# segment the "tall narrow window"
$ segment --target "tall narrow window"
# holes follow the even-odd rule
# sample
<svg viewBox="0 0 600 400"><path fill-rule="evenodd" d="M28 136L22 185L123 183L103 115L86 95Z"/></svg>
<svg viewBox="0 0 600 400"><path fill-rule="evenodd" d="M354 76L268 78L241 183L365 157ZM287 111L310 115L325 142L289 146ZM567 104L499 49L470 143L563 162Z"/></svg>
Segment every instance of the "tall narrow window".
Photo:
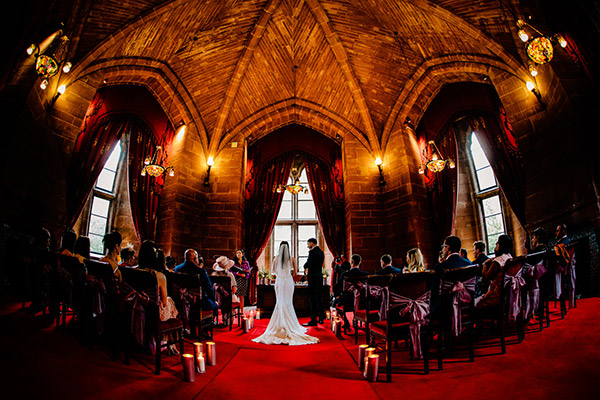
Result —
<svg viewBox="0 0 600 400"><path fill-rule="evenodd" d="M318 222L315 205L310 191L306 194L302 192L295 194L285 191L282 202L281 208L276 221L271 240L272 246L272 254L276 255L281 241L289 241L292 255L297 261L299 273L303 273L303 266L308 256L308 250L306 246L306 240L313 237L316 238L318 231ZM298 178L301 185L308 188L308 181L305 169L302 169ZM292 185L296 178L291 175L287 183Z"/></svg>
<svg viewBox="0 0 600 400"><path fill-rule="evenodd" d="M97 256L103 254L103 245L102 240L109 227L109 218L111 214L111 206L115 199L116 195L116 181L121 155L121 142L119 141L111 154L99 176L94 187L92 196L88 229L88 234L90 241L91 253Z"/></svg>
<svg viewBox="0 0 600 400"><path fill-rule="evenodd" d="M503 209L498 184L490 164L474 132L471 132L471 141L470 152L473 163L474 173L477 186L476 196L478 199L483 218L483 224L487 247L489 254L493 251L498 237L506 232Z"/></svg>

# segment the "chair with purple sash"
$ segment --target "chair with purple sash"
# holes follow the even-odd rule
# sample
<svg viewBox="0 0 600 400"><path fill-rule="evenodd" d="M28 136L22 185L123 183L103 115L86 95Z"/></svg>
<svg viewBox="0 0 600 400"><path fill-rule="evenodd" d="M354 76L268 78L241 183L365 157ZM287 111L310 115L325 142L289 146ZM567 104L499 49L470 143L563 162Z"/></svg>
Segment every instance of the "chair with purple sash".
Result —
<svg viewBox="0 0 600 400"><path fill-rule="evenodd" d="M433 272L427 272L393 275L386 294L387 298L384 304L386 305L385 320L371 323L370 331L375 345L379 339L384 343L386 354L386 380L391 383L392 357L392 343L401 340L406 340L410 347L411 358L423 359L425 375L429 373L429 338L428 321L430 294L427 287L431 281Z"/></svg>
<svg viewBox="0 0 600 400"><path fill-rule="evenodd" d="M172 318L166 321L160 321L159 300L159 289L156 276L152 271L132 268L122 268L121 272L124 283L122 293L122 297L125 304L125 310L129 317L128 321L131 333L139 344L145 343L145 332L149 332L149 336L153 337L156 343L155 360L155 374L160 375L162 348L167 347L172 344L178 343L182 364L184 351L183 334L183 322L178 318Z"/></svg>
<svg viewBox="0 0 600 400"><path fill-rule="evenodd" d="M221 272L214 272L210 275L210 279L213 285L215 296L215 302L218 304L221 311L223 323L228 325L230 331L232 330L234 315L237 315L241 312L239 302L233 302L233 293L230 276L226 275ZM238 315L238 325L241 327L241 320Z"/></svg>
<svg viewBox="0 0 600 400"><path fill-rule="evenodd" d="M66 328L66 315L70 312L79 325L80 335L84 332L82 330L81 316L84 300L84 295L87 283L85 266L75 257L64 255L58 255L59 267L67 273L62 276L61 282L64 284L61 298L62 308L61 312L62 316L62 321L63 333Z"/></svg>
<svg viewBox="0 0 600 400"><path fill-rule="evenodd" d="M342 301L335 307L337 314L343 316L344 322L347 321L346 313L350 312L354 312L365 308L365 284L367 280L367 276L356 276L352 277L344 276L343 287L341 295ZM344 328L345 334L347 334L347 328L345 323ZM355 321L353 316L353 326L356 330ZM355 345L357 341L357 334L355 337Z"/></svg>
<svg viewBox="0 0 600 400"><path fill-rule="evenodd" d="M358 331L361 330L365 331L367 345L371 343L370 328L371 323L385 319L385 314L387 311L388 287L392 277L391 275L369 275L365 284L365 309L361 310L355 311L353 320L355 331L355 343L358 343Z"/></svg>
<svg viewBox="0 0 600 400"><path fill-rule="evenodd" d="M547 271L547 263L549 254L546 250L541 252L533 253L526 256L523 265L523 276L526 282L526 286L524 302L525 313L524 315L525 321L529 321L533 316L537 314L540 330L542 332L544 319L546 316L548 327L550 323L549 316L548 302L544 300L547 296L544 295L545 291L545 278Z"/></svg>
<svg viewBox="0 0 600 400"><path fill-rule="evenodd" d="M576 307L575 287L576 283L576 272L575 267L576 263L575 252L575 243L571 243L565 246L569 257L569 263L563 268L561 268L561 279L562 293L558 298L560 299L561 313L562 319L566 315L568 310Z"/></svg>
<svg viewBox="0 0 600 400"><path fill-rule="evenodd" d="M211 339L213 338L213 313L211 310L207 311L202 309L202 292L200 276L196 275L166 271L165 274L167 281L167 286L169 295L174 301L184 324L184 328L189 329L192 334L199 339L206 336Z"/></svg>
<svg viewBox="0 0 600 400"><path fill-rule="evenodd" d="M431 329L437 331L438 370L443 370L444 343L449 344L454 342L454 338L458 337L466 330L468 334L468 343L469 357L470 361L474 361L473 336L473 321L472 316L474 305L474 296L475 286L477 279L481 274L481 266L477 265L473 265L464 267L444 270L440 280L439 293L439 311L437 312L436 319L432 321L433 325Z"/></svg>
<svg viewBox="0 0 600 400"><path fill-rule="evenodd" d="M525 310L525 304L524 300L527 291L526 282L523 276L523 267L527 257L517 257L507 261L503 269L503 288L501 296L504 306L506 314L506 320L509 322L516 321L518 342L521 342L525 336L524 314Z"/></svg>
<svg viewBox="0 0 600 400"><path fill-rule="evenodd" d="M86 327L85 331L88 336L88 343L91 350L95 338L101 334L107 337L114 347L119 343L119 335L120 331L119 326L119 284L118 280L115 276L112 268L109 263L92 260L85 260L85 266L88 274L86 287L84 309L82 315L83 322ZM116 351L116 347L112 349Z"/></svg>

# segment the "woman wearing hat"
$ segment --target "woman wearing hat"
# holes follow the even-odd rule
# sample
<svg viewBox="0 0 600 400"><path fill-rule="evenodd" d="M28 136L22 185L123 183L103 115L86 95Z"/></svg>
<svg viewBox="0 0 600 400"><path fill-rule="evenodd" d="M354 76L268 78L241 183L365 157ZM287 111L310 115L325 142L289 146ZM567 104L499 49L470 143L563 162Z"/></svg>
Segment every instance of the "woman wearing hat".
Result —
<svg viewBox="0 0 600 400"><path fill-rule="evenodd" d="M248 291L248 281L250 277L250 265L246 258L243 249L238 249L235 254L234 260L234 265L231 270L234 274L237 285L237 293L236 293L239 298L240 303L240 307L243 311L244 305L244 296L246 296Z"/></svg>

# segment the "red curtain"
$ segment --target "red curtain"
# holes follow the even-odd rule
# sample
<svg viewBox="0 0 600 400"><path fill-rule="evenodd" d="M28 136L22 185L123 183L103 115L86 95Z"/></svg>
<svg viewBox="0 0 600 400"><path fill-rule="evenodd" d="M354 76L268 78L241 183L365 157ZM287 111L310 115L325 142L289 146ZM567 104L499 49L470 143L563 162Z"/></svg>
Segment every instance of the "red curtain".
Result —
<svg viewBox="0 0 600 400"><path fill-rule="evenodd" d="M502 106L498 106L497 116L487 112L480 112L470 116L469 122L479 141L491 165L503 193L520 223L524 226L526 222L525 193L525 174L522 157L513 134L511 125Z"/></svg>
<svg viewBox="0 0 600 400"><path fill-rule="evenodd" d="M330 166L318 159L304 154L306 168L311 194L315 203L318 219L321 226L324 237L331 252L336 256L343 254L344 250L345 236L345 214L342 169L342 164L339 158Z"/></svg>
<svg viewBox="0 0 600 400"><path fill-rule="evenodd" d="M283 193L278 193L276 189L278 185L286 183L289 176L293 158L290 152L271 159L260 167L255 159L249 158L247 166L244 219L244 248L248 259L252 266L256 267L256 260L264 248L275 223L281 204ZM257 268L253 268L251 277L249 294L251 303L256 302L256 290Z"/></svg>
<svg viewBox="0 0 600 400"><path fill-rule="evenodd" d="M430 140L434 140L442 156L446 159L451 158L456 163L456 168L452 169L447 166L440 172L434 173L425 168L425 179L430 205L430 209L433 233L435 242L440 244L446 236L450 235L453 229L454 217L456 208L457 196L458 165L456 137L451 123L447 123L438 133L433 133L425 132L421 133L419 141L422 153L422 163L431 157L431 153L425 145Z"/></svg>
<svg viewBox="0 0 600 400"><path fill-rule="evenodd" d="M127 117L122 115L108 115L98 120L93 118L94 112L102 103L102 96L96 96L93 101L84 120L84 125L77 139L66 177L67 185L66 207L67 213L66 226L71 227L75 224L98 177L116 144L126 130L128 125Z"/></svg>
<svg viewBox="0 0 600 400"><path fill-rule="evenodd" d="M141 177L141 170L144 160L154 154L158 141L151 129L140 118L134 118L131 123L129 146L129 191L131 208L134 225L140 242L147 240L155 240L156 234L157 217L165 176L155 178L148 175ZM170 128L164 137L166 143L170 143L174 131ZM167 150L164 141L161 145Z"/></svg>

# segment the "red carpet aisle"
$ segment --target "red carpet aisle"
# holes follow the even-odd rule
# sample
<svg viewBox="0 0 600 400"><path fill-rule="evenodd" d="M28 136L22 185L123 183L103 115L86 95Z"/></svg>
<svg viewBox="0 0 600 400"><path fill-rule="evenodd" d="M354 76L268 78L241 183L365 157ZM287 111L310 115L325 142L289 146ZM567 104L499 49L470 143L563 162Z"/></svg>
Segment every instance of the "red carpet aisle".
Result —
<svg viewBox="0 0 600 400"><path fill-rule="evenodd" d="M254 399L277 398L282 395L287 399L341 398L343 393L350 393L352 398L369 399L377 398L372 388L360 373L354 361L342 344L331 332L329 325L310 328L307 333L320 339L320 344L296 346L258 344L250 341L265 331L268 320L255 321L255 329L245 335L236 331L219 336L219 342L241 342L240 350L215 379L200 393L203 398L237 398Z"/></svg>

